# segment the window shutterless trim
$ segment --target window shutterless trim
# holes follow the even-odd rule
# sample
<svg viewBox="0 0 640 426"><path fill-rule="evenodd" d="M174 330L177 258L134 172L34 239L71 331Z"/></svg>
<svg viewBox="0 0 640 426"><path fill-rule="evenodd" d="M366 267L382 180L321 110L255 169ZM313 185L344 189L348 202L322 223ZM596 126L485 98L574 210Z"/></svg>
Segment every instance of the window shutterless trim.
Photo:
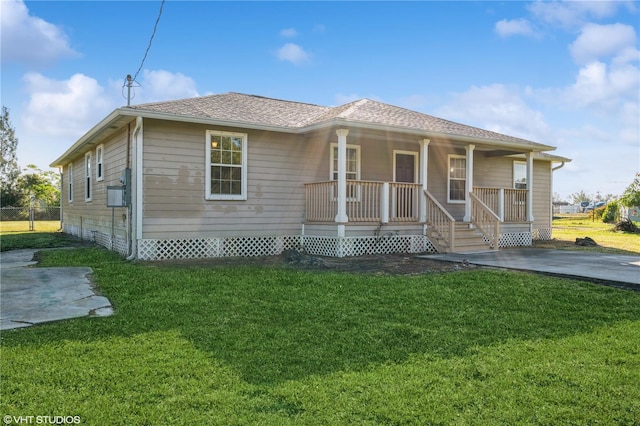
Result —
<svg viewBox="0 0 640 426"><path fill-rule="evenodd" d="M516 189L528 189L528 186L526 181L527 177L527 173L526 166L527 168L527 163L522 161L514 161L513 164L513 188ZM518 187L518 183L516 179L519 177L515 170L519 167L517 166L524 167L522 176L524 180L524 183L525 184L521 183L519 184L525 186L523 187Z"/></svg>
<svg viewBox="0 0 640 426"><path fill-rule="evenodd" d="M96 147L96 181L103 181L104 179L104 146L101 144Z"/></svg>
<svg viewBox="0 0 640 426"><path fill-rule="evenodd" d="M93 182L92 183L91 166L91 160L92 160L90 151L85 154L84 170L85 172L84 176L85 184L84 191L85 189L85 201L87 202L92 201L92 190L93 190L92 186Z"/></svg>
<svg viewBox="0 0 640 426"><path fill-rule="evenodd" d="M459 181L463 182L465 189L466 187L467 178L466 173L466 156L450 154L448 155L447 182L447 202L451 204L464 204L466 201L466 191L467 190L463 189L463 199L451 199L451 181ZM464 178L451 178L452 159L461 159L465 160L465 166L463 170L465 175Z"/></svg>
<svg viewBox="0 0 640 426"><path fill-rule="evenodd" d="M67 186L68 196L67 198L69 203L73 203L73 163L69 163L67 166Z"/></svg>
<svg viewBox="0 0 640 426"><path fill-rule="evenodd" d="M247 200L247 167L248 135L245 133L238 133L213 130L207 130L205 140L206 148L205 171L205 200ZM241 138L241 164L233 164L233 162L212 162L212 136L228 137L235 138ZM241 190L240 194L212 194L212 167L218 167L226 169L230 171L233 169L240 169L240 184Z"/></svg>

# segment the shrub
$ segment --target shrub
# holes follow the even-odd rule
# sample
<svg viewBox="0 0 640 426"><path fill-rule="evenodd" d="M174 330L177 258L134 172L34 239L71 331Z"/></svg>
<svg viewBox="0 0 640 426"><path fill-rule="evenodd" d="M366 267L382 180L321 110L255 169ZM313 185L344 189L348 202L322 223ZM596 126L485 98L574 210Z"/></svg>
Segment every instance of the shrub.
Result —
<svg viewBox="0 0 640 426"><path fill-rule="evenodd" d="M626 218L619 222L618 222L614 228L615 231L620 231L628 233L640 233L640 228L639 228L628 218Z"/></svg>
<svg viewBox="0 0 640 426"><path fill-rule="evenodd" d="M605 223L614 223L618 219L620 212L619 205L617 201L613 201L603 206L602 221Z"/></svg>

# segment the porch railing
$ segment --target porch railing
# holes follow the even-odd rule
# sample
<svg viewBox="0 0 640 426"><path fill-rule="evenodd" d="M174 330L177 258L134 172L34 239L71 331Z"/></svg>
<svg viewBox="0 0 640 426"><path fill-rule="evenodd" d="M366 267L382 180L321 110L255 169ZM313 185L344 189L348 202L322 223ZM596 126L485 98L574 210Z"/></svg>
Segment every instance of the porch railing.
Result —
<svg viewBox="0 0 640 426"><path fill-rule="evenodd" d="M454 251L454 244L455 220L437 200L432 194L425 190L424 192L427 202L426 216L427 230L428 235L438 244L440 250L450 252Z"/></svg>
<svg viewBox="0 0 640 426"><path fill-rule="evenodd" d="M493 250L499 250L499 230L500 218L493 212L491 208L484 203L474 192L470 193L471 207L471 221L487 240L491 241Z"/></svg>
<svg viewBox="0 0 640 426"><path fill-rule="evenodd" d="M419 222L419 213L421 184L403 183L396 183L356 180L347 180L347 215L350 222L373 222L377 223L400 222ZM305 209L305 220L311 222L333 222L337 213L337 181L332 181L305 183L306 200Z"/></svg>
<svg viewBox="0 0 640 426"><path fill-rule="evenodd" d="M492 211L504 222L525 222L527 219L527 190L515 189L485 188L475 187L472 192Z"/></svg>

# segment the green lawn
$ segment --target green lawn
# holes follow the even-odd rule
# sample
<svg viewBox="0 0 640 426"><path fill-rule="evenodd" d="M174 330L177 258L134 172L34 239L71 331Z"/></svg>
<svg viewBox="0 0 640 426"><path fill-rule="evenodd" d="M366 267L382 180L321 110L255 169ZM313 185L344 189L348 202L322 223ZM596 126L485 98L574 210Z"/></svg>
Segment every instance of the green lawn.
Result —
<svg viewBox="0 0 640 426"><path fill-rule="evenodd" d="M0 415L47 415L80 416L83 425L231 425L461 424L638 424L640 420L640 294L576 281L515 272L475 270L417 276L395 276L299 271L277 268L182 266L125 262L115 254L96 248L43 251L40 266L91 266L100 291L114 302L115 316L74 319L2 333Z"/></svg>
<svg viewBox="0 0 640 426"><path fill-rule="evenodd" d="M614 231L614 224L603 223L601 220L595 220L588 214L575 214L573 215L560 215L553 218L552 241L545 241L535 242L535 246L542 248L550 248L575 250L615 254L635 254L640 255L640 234L627 233ZM575 245L576 238L583 238L589 237L596 241L599 247L580 247Z"/></svg>
<svg viewBox="0 0 640 426"><path fill-rule="evenodd" d="M60 221L34 221L34 231L29 231L29 221L0 221L0 251L12 250L30 248L47 248L68 246L78 242L77 239L57 231L60 229Z"/></svg>

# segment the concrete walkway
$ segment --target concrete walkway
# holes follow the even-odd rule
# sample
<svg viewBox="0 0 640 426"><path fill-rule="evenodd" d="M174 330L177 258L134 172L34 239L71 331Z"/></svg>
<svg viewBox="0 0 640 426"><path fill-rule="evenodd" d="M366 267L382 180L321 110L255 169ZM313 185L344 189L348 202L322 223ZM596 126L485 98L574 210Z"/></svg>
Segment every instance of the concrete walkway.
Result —
<svg viewBox="0 0 640 426"><path fill-rule="evenodd" d="M429 258L455 262L466 262L477 265L518 270L530 271L606 283L635 290L640 292L640 256L602 254L576 251L527 248L513 248L479 253L451 254L442 254L423 256Z"/></svg>
<svg viewBox="0 0 640 426"><path fill-rule="evenodd" d="M87 267L33 268L28 267L37 263L32 259L36 250L16 250L0 253L0 330L4 330L29 326L40 323L84 316L107 316L113 313L112 307L108 299L95 293L88 277L93 271Z"/></svg>

